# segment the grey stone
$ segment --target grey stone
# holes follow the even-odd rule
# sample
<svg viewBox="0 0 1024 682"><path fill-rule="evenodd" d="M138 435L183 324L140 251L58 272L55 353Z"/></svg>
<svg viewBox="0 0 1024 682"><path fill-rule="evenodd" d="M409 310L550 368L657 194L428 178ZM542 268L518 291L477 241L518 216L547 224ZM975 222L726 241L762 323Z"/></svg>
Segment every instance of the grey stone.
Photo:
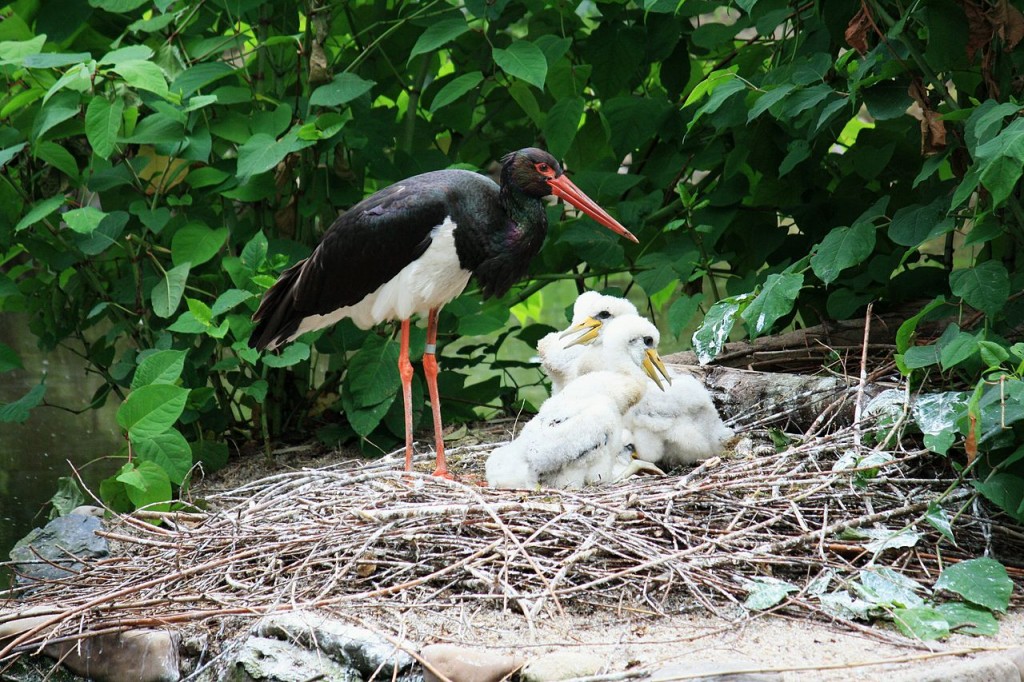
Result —
<svg viewBox="0 0 1024 682"><path fill-rule="evenodd" d="M522 682L552 682L596 675L604 668L606 661L592 653L569 650L562 650L533 659L522 669L521 676Z"/></svg>
<svg viewBox="0 0 1024 682"><path fill-rule="evenodd" d="M1024 647L1020 647L1018 648L1010 649L1001 653L1011 660L1019 670L1022 680L1024 680Z"/></svg>
<svg viewBox="0 0 1024 682"><path fill-rule="evenodd" d="M779 673L757 672L738 672L746 670L755 670L760 666L755 662L740 658L734 658L727 661L696 662L685 664L677 664L664 667L653 672L650 678L650 682L667 682L681 677L694 682L780 682L784 679Z"/></svg>
<svg viewBox="0 0 1024 682"><path fill-rule="evenodd" d="M415 661L411 656L380 635L370 630L358 627L312 612L297 611L268 617L259 622L256 629L258 634L265 637L273 637L297 643L309 649L315 649L338 661L356 669L366 680L375 675L377 679L391 679L393 675L400 675L411 668Z"/></svg>
<svg viewBox="0 0 1024 682"><path fill-rule="evenodd" d="M507 656L482 649L446 644L434 644L423 647L419 655L443 676L454 682L498 682L508 676L522 666L522 659L517 656ZM424 682L437 682L441 679L424 666Z"/></svg>
<svg viewBox="0 0 1024 682"><path fill-rule="evenodd" d="M354 669L338 663L316 651L311 651L277 639L253 636L244 642L225 677L218 676L210 679L226 679L235 682L303 682L314 679L329 682L361 682L362 678Z"/></svg>
<svg viewBox="0 0 1024 682"><path fill-rule="evenodd" d="M82 569L82 564L75 558L106 558L109 554L108 542L94 533L102 528L101 518L77 514L71 514L50 521L44 528L35 529L19 541L10 552L10 557L14 564L13 568L18 575L18 585L25 585L40 581L67 579Z"/></svg>
<svg viewBox="0 0 1024 682"><path fill-rule="evenodd" d="M1021 671L1013 658L1004 654L989 654L963 660L946 660L928 665L919 665L910 670L900 671L886 678L890 682L1021 682L1022 676Z"/></svg>
<svg viewBox="0 0 1024 682"><path fill-rule="evenodd" d="M165 630L134 630L121 633L104 634L75 641L48 644L44 650L47 655L60 661L66 668L79 675L101 682L175 682L180 679L177 635Z"/></svg>

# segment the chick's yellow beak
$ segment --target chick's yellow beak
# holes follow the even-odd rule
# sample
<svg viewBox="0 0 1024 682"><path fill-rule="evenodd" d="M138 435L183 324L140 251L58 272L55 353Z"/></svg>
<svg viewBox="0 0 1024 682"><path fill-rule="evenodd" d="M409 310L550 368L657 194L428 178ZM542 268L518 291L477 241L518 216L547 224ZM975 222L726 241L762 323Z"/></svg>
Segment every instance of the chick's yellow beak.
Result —
<svg viewBox="0 0 1024 682"><path fill-rule="evenodd" d="M671 378L663 362L655 349L652 348L645 351L645 355L642 363L642 367L644 371L655 383L663 392L665 390L660 378L659 373L671 385Z"/></svg>
<svg viewBox="0 0 1024 682"><path fill-rule="evenodd" d="M571 342L566 344L566 348L576 345L586 345L592 342L599 336L602 322L594 317L589 317L581 322L571 327L562 333L559 338L565 338L579 333L579 336Z"/></svg>

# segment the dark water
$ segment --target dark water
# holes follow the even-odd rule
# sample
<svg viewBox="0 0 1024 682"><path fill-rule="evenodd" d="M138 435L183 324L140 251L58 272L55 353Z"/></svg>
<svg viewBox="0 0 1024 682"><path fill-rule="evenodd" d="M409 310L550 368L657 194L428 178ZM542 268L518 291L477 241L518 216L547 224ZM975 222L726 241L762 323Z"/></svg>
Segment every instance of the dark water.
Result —
<svg viewBox="0 0 1024 682"><path fill-rule="evenodd" d="M22 424L0 423L0 561L8 561L8 553L13 544L35 526L46 525L49 511L48 501L57 489L58 479L63 476L73 476L72 466L78 470L86 484L98 495L99 482L114 471L119 463L111 459L101 459L117 451L119 436L115 418L118 401L110 400L103 408L75 414L57 408L40 406L34 409L29 420ZM93 375L87 374L83 360L64 348L46 354L39 350L23 315L0 313L0 342L11 347L19 354L24 368L0 374L0 402L7 403L18 399L39 383L42 374L46 374L46 402L78 410L87 405L101 381Z"/></svg>

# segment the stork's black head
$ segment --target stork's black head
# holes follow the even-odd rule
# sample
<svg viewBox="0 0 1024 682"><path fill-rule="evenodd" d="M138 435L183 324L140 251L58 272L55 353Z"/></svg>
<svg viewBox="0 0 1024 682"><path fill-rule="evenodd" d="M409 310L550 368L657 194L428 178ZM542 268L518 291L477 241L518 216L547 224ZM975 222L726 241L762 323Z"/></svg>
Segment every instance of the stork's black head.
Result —
<svg viewBox="0 0 1024 682"><path fill-rule="evenodd" d="M536 148L526 148L507 154L502 160L501 184L504 192L518 190L528 196L537 198L552 195L563 199L604 226L634 242L639 241L631 233L577 187L565 174L557 160L546 151Z"/></svg>
<svg viewBox="0 0 1024 682"><path fill-rule="evenodd" d="M552 194L552 189L548 179L557 178L563 175L563 171L559 163L552 155L545 151L537 148L525 148L518 151L512 152L502 158L502 169L501 178L503 186L508 185L519 190L528 195L538 197L543 197Z"/></svg>

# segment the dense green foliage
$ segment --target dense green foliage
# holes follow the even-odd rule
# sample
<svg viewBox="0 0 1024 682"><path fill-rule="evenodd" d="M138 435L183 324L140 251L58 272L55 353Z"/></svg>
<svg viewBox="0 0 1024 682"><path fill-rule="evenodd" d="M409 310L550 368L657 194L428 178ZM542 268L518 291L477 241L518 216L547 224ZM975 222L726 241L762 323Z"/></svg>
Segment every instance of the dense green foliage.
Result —
<svg viewBox="0 0 1024 682"><path fill-rule="evenodd" d="M485 169L508 150L538 144L564 159L576 182L640 237L636 246L550 207L553 228L529 279L502 300L484 302L473 287L446 309L441 320L443 405L449 421L515 406L521 384L541 381L520 359L561 314L550 310L551 282L568 279L579 288L614 287L644 296L663 329L685 341L702 318L692 344L709 359L732 333L758 336L789 325L862 315L865 306L944 301L927 312L957 319L933 344L914 337L915 319L901 332L899 366L909 377L976 387L941 404L928 439L938 453L966 449L981 492L1018 519L1024 519L1024 449L1017 449L1024 411L1023 351L1007 340L1024 317L1018 263L1024 231L1019 182L1024 164L1024 120L1020 116L1024 15L1008 0L830 3L741 0L727 6L696 0L651 0L548 3L524 0L294 2L135 0L66 0L58 10L37 0L20 0L0 10L0 66L6 87L0 98L0 310L28 312L40 344L75 346L107 381L93 404L113 393L125 401L118 416L135 456L103 492L122 507L166 498L196 461L223 462L229 440L320 430L321 437L391 447L402 430L393 330L360 331L348 322L265 357L247 348L251 311L278 271L306 254L336 214L369 192L416 172L450 166ZM17 421L45 398L43 385L0 411L0 420ZM0 346L0 371L19 362Z"/></svg>

